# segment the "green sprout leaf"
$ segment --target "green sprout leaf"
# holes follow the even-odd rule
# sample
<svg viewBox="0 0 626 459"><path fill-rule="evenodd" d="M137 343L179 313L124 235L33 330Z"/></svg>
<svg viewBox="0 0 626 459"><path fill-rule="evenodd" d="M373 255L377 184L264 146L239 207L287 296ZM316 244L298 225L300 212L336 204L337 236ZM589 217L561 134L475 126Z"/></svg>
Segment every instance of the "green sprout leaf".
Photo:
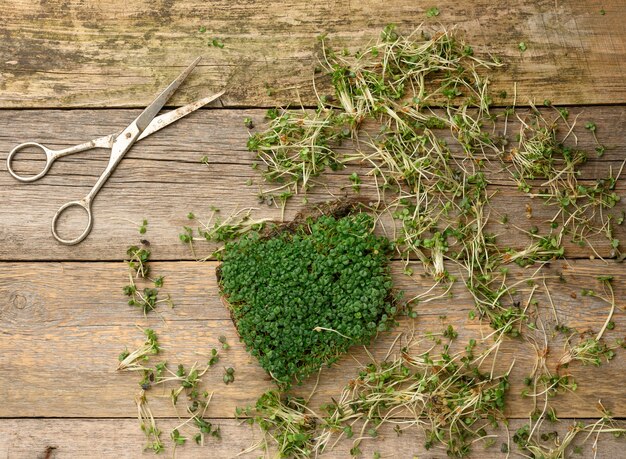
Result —
<svg viewBox="0 0 626 459"><path fill-rule="evenodd" d="M438 8L436 7L430 7L426 12L426 16L429 18L439 16L440 12Z"/></svg>

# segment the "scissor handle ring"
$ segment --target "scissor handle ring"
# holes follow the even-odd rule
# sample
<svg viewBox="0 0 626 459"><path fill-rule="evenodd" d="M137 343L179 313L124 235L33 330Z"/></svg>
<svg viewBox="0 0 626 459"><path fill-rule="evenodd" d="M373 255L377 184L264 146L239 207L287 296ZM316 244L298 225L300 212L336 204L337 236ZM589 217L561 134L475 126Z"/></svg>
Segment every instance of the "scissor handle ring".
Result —
<svg viewBox="0 0 626 459"><path fill-rule="evenodd" d="M91 208L91 204L85 200L81 200L79 201L71 201L61 206L55 214L53 218L51 227L52 233L56 240L65 245L74 245L79 243L87 237L91 230L93 222ZM57 220L64 211L71 207L82 207L87 213L88 219L87 226L81 235L74 239L64 239L59 236L56 229Z"/></svg>
<svg viewBox="0 0 626 459"><path fill-rule="evenodd" d="M35 142L27 142L19 145L12 149L7 158L7 169L12 176L19 181L24 182L32 182L37 180L44 176L49 170L53 162L54 158L53 156L54 152L43 145ZM33 176L21 176L14 171L12 167L12 162L15 154L28 147L34 147L43 151L46 156L46 163L43 170L39 173Z"/></svg>

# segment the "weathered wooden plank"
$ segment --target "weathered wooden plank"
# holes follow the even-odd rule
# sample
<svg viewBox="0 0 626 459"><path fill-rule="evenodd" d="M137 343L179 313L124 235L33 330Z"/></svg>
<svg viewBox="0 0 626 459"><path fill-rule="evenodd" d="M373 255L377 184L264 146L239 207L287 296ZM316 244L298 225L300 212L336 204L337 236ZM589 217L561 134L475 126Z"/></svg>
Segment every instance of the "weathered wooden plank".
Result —
<svg viewBox="0 0 626 459"><path fill-rule="evenodd" d="M407 33L424 21L428 30L455 26L477 52L498 54L508 66L493 78L495 91L506 90L511 94L516 81L519 101L550 99L555 102L569 104L626 103L626 76L623 63L626 58L626 32L622 23L625 12L623 3L616 0L585 2L544 0L540 2L528 0L495 4L486 0L466 4L449 0L438 1L439 16L428 19L425 13L431 4L397 0L383 4L370 0L354 4L348 1L318 3L299 0L245 3L185 1L175 2L155 2L143 0L99 2L95 1L40 1L3 1L3 24L0 43L0 107L134 107L146 105L161 87L197 56L204 56L203 63L171 102L181 104L225 87L229 92L221 99L226 106L269 106L294 102L313 104L315 100L311 80L316 63L317 36L328 32L334 46L356 48L375 38L386 24L395 23ZM206 46L216 36L223 42L224 48ZM521 53L518 45L526 42L527 50ZM201 25L206 26L206 33L198 33Z"/></svg>
<svg viewBox="0 0 626 459"><path fill-rule="evenodd" d="M0 417L133 417L135 410L132 399L138 390L139 376L115 371L117 356L127 346L132 350L144 340L139 327L153 327L160 337L164 350L161 358L173 365L205 361L212 347L219 347L218 336L225 335L232 348L224 352L219 366L205 374L203 386L215 391L209 416L232 417L236 406L252 404L261 393L273 386L268 377L238 341L235 330L216 290L215 263L171 262L153 263L153 273L167 276L163 294L169 293L177 306L173 309L163 307L146 318L126 304L121 291L126 271L122 263L0 263L0 390ZM621 298L626 294L623 265L580 261L553 263L545 272L552 299L561 322L582 331L599 331L609 311L608 303L579 294L582 288L600 290L597 275L614 274L618 308L614 318L616 327L605 336L611 345L621 336L626 325ZM617 416L626 416L626 376L622 351L614 360L596 369L574 365L569 369L579 383L578 392L555 398L551 403L561 417L595 417L595 404L599 398ZM383 358L399 331L440 332L451 322L459 332L458 346L489 332L488 327L467 318L473 304L460 281L453 287L453 299L437 300L418 307L419 316L416 323L403 318L397 330L382 335L370 348L375 357ZM499 351L496 371L505 371L515 359L508 413L513 418L525 418L533 408L530 401L519 396L523 380L534 363L535 351L521 340L506 340ZM317 406L338 395L342 386L355 376L361 364L369 361L363 349L355 349L335 367L323 370L313 404ZM395 265L394 272L397 288L405 290L408 298L423 292L431 285L429 280L416 274L412 279L402 275L400 265ZM155 416L173 416L168 387L151 390ZM561 339L550 330L549 365L553 372L563 352ZM540 282L534 297L544 312L544 323L548 330L552 329L549 301ZM235 367L236 383L227 386L222 383L222 365ZM532 288L524 283L519 288L522 302ZM530 271L514 270L512 279L522 279ZM308 394L316 381L308 381L299 391ZM557 280L561 274L566 282Z"/></svg>
<svg viewBox="0 0 626 459"><path fill-rule="evenodd" d="M81 457L116 458L154 457L152 452L142 452L143 436L135 420L125 419L114 420L100 419L0 419L0 457L9 459L42 458L59 459ZM196 445L191 441L173 451L168 438L163 442L167 445L166 454L182 459L186 458L209 457L216 459L232 458L262 438L260 431L254 426L228 419L209 419L216 425L221 425L222 440L210 439L204 447ZM407 429L402 436L397 436L388 425L382 425L377 439L366 439L361 442L362 457L371 458L375 452L379 452L381 458L411 458L416 457L441 458L446 457L445 451L439 447L427 450L423 447L424 435L415 429ZM583 444L582 434L567 451L570 455L575 444L582 447L582 457L613 458L620 457L624 442L606 434L600 437L597 448L597 456L594 456L593 437ZM493 448L485 449L480 442L474 445L472 457L484 459L501 458L507 456L500 451L501 444L506 442L506 433L498 431L499 436ZM351 441L341 440L336 447L321 456L329 459L349 457ZM545 431L557 431L562 437L573 420L564 419L559 424L546 426ZM165 419L158 422L165 438L173 428L179 424L178 420ZM511 437L526 421L512 420L509 427ZM246 458L263 457L261 450L240 456ZM520 457L519 451L515 445L511 445L512 457ZM580 421L587 423L594 421L585 419Z"/></svg>
<svg viewBox="0 0 626 459"><path fill-rule="evenodd" d="M60 160L45 178L32 184L17 183L6 171L5 156L19 141L39 140L53 147L67 146L114 131L137 113L131 110L79 110L75 111L0 111L0 124L8 127L0 132L0 213L0 260L103 260L122 259L127 245L137 240L136 228L144 216L149 220L148 239L152 242L155 259L190 259L193 255L177 240L183 225L189 225L186 214L191 210L199 216L208 216L210 204L218 206L225 217L236 209L259 206L253 217L280 220L280 209L258 204L257 196L262 182L261 172L251 169L255 155L247 151L245 144L248 133L243 123L244 117L251 117L258 127L262 126L264 110L202 110L140 142L131 150L107 183L94 203L94 228L89 237L78 246L65 247L52 240L49 227L53 214L62 203L81 197L90 189L105 166L107 154L103 149ZM516 231L516 227L528 230L532 225L547 228L542 222L552 217L556 211L518 192L507 172L495 172L489 177L498 193L493 201L493 225L488 229L499 234L502 246L524 247L528 241L527 237ZM579 123L594 121L598 127L598 137L609 148L602 158L591 158L583 176L590 179L606 176L610 166L616 173L626 155L626 151L620 131L611 127L625 124L626 111L624 107L571 108L571 118L581 113ZM309 197L312 204L337 197L358 197L366 202L378 199L374 189L365 184L358 196L352 191L347 176L358 167L325 174ZM593 152L595 143L590 133L581 127L579 134L579 147ZM80 214L63 223L62 227L77 234L84 222ZM592 250L569 244L567 255L571 257L587 257L593 254ZM286 218L290 218L303 207L301 200L295 196L287 207ZM602 256L609 255L608 241L601 241L597 247ZM511 120L508 133L516 133L518 124ZM497 224L505 213L510 217L507 225ZM626 229L618 226L615 237L624 237ZM620 202L614 212L626 210L626 202ZM34 172L37 161L23 162ZM532 219L526 216L526 205L532 206ZM200 163L200 157L208 156L209 167ZM384 221L389 229L393 225L389 216ZM622 192L626 187L621 181L617 191ZM249 179L254 184L245 186Z"/></svg>

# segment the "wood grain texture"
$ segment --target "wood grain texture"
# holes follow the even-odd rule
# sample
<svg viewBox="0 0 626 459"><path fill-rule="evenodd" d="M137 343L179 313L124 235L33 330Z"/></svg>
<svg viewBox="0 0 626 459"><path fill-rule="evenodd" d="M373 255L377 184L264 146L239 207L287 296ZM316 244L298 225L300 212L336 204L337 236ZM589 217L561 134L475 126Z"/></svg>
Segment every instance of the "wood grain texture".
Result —
<svg viewBox="0 0 626 459"><path fill-rule="evenodd" d="M204 376L203 387L216 391L208 415L214 417L233 417L235 407L254 403L258 396L274 384L239 342L229 315L218 294L214 271L217 263L165 262L152 264L154 275L166 275L163 294L170 294L176 306L172 309L163 306L146 318L126 304L121 288L126 282L126 269L122 263L5 263L0 263L0 379L0 417L134 417L134 396L139 388L137 374L115 372L117 356L126 348L133 350L144 341L140 327L155 328L164 350L160 360L167 360L171 366L206 361L212 347L219 348L218 337L223 334L232 347L224 352L219 365ZM582 287L601 291L597 276L612 272L618 300L614 330L607 333L607 342L613 346L626 327L623 299L626 295L624 264L602 265L596 262L554 262L544 272L560 322L581 331L598 332L605 320L610 307L606 302L580 295ZM618 351L615 360L592 370L573 364L569 370L580 384L577 392L557 397L551 403L561 418L597 416L595 404L599 398L616 416L626 416L626 376L623 353ZM474 305L460 282L453 287L453 298L434 301L418 307L419 316L416 322L404 319L394 332L381 335L369 348L377 358L383 358L399 332L442 332L450 322L459 331L459 349L470 339L489 334L489 327L467 317ZM505 371L515 361L507 413L513 418L525 418L532 409L532 403L518 395L522 389L522 381L534 363L535 350L522 340L507 339L500 349L496 371ZM363 349L356 348L337 365L322 372L312 406L318 406L339 395L342 388L369 359ZM550 337L549 364L553 372L563 353L562 338L551 331L554 325L547 297L540 282L535 296L545 314L540 314ZM398 263L394 267L395 284L411 298L432 285L429 279L421 276L419 266L414 266L416 274L411 278L401 274L402 267ZM156 387L151 391L155 416L166 417L175 415L168 396L170 388ZM236 382L226 387L222 381L222 365L235 367ZM524 283L519 288L519 301L525 302L531 287ZM308 395L315 382L313 378L296 391ZM512 279L524 279L529 270L513 270Z"/></svg>
<svg viewBox="0 0 626 459"><path fill-rule="evenodd" d="M492 91L506 90L510 97L497 102L509 104L516 84L518 104L549 99L556 104L569 104L579 123L596 122L600 141L609 148L603 158L591 160L584 170L585 180L593 180L620 166L625 157L626 99L626 5L618 0L579 2L573 0L436 2L441 15L428 19L425 12L433 3L395 0L389 2L337 0L318 2L298 0L279 1L117 0L0 0L0 343L0 459L100 457L131 458L142 456L143 437L134 418L138 375L115 372L118 354L143 342L141 328L154 327L164 347L162 357L171 364L203 362L222 334L233 347L222 353L221 364L204 375L203 387L216 392L207 415L222 426L223 439L202 449L190 443L167 456L231 458L259 438L257 429L233 420L235 407L251 404L273 384L240 342L215 284L215 262L193 263L194 255L177 240L189 210L205 217L211 204L220 207L224 216L239 208L255 207L262 176L251 168L255 156L246 150L245 116L262 126L264 110L247 108L316 102L311 79L319 57L318 35L327 33L332 47L354 50L375 38L385 24L394 23L405 33L423 23L427 31L454 26L478 55L497 54L507 65L492 76ZM89 238L77 247L65 247L52 240L48 224L61 203L84 196L105 167L108 153L96 150L59 161L44 180L31 185L17 184L6 171L5 156L17 143L35 139L55 148L72 145L121 128L197 55L204 59L169 103L175 107L225 88L227 93L213 106L233 109L203 110L135 145L106 185L94 205L95 226ZM545 271L550 298L540 285L535 296L543 313L533 319L553 329L549 298L561 322L588 334L600 330L610 305L579 293L582 288L601 289L596 276L613 274L617 298L616 327L605 335L613 347L625 328L626 269L623 264L584 260L594 253L569 243L566 256L578 260L553 262ZM618 417L626 417L626 360L620 350L615 359L596 369L573 364L568 370L577 379L579 390L551 401L563 423L548 427L563 433L575 418L598 417L594 404L599 400ZM126 282L125 249L138 241L137 227L144 217L149 221L147 237L152 243L154 273L167 276L162 294L170 294L176 306L145 317L126 304L121 288ZM457 346L490 331L488 327L467 317L473 305L461 282L456 283L452 298L421 305L415 323L403 318L395 331L380 336L370 349L375 358L383 358L399 332L440 332L451 322L459 333ZM544 225L553 212L517 192L506 171L492 174L494 230L501 245L521 248L528 242L516 229ZM520 395L521 381L534 363L535 350L523 340L507 339L500 350L496 371L504 371L515 360L507 409L511 432L523 424L533 406ZM383 457L445 457L445 450L423 450L423 436L415 431L398 438L384 425L377 440L363 442L364 458L379 450ZM331 369L324 369L312 405L317 407L339 393L369 357L358 347ZM357 166L325 177L309 198L312 203L353 195L347 177ZM179 422L165 387L150 390L152 406L166 437ZM412 279L402 275L401 263L392 264L396 285L413 297L431 285L417 264ZM600 441L599 458L623 457L623 442L607 436ZM549 331L548 365L553 370L563 352L563 337ZM474 448L476 458L505 457L499 449L502 433L494 449ZM259 205L254 217L279 220L280 209ZM226 387L222 381L222 365L236 368L236 382ZM343 441L326 458L347 458L350 443ZM595 145L590 134L581 129L580 146L593 152ZM64 230L75 230L82 219L75 214L62 222ZM286 218L292 218L303 206L297 198L287 207ZM365 180L360 199L371 202L376 196ZM321 76L316 83L321 94L331 90L328 80ZM523 283L515 299L523 300L532 287ZM585 445L582 458L594 456L591 438ZM596 245L601 256L611 255L607 242ZM521 280L530 272L514 267L512 277ZM213 248L198 244L195 255L204 256ZM213 37L222 41L225 48L206 46ZM314 380L296 390L308 395ZM505 226L496 223L505 212L510 220ZM615 236L624 239L626 229L618 227ZM518 43L525 42L528 51L519 52ZM532 219L526 216L527 205L532 206ZM199 164L206 154L210 166ZM615 211L626 210L623 200Z"/></svg>
<svg viewBox="0 0 626 459"><path fill-rule="evenodd" d="M0 419L0 459L71 459L79 457L120 458L155 457L152 452L141 452L144 439L136 420L54 419ZM211 439L204 447L198 446L191 441L174 451L167 441L164 457L188 458L209 457L213 459L232 458L263 437L257 427L226 419L209 419L216 425L221 425L222 439L218 441ZM381 428L377 439L364 439L360 447L363 452L362 458L371 458L376 450L385 459L407 459L416 458L442 459L448 457L442 448L424 449L424 435L415 429L409 429L399 438L387 424ZM601 459L620 458L624 443L605 434L600 440L596 458ZM502 441L506 440L506 434L499 430L501 437L492 448L485 449L481 443L475 444L470 459L501 459L507 456L500 451ZM349 458L350 441L342 440L334 449L322 456L329 459ZM582 436L574 444L582 445L582 455L573 457L593 457L593 437L582 444ZM173 428L180 423L176 420L167 419L159 422L165 438ZM556 431L562 436L570 423L566 421L555 426L547 426L550 431ZM508 430L513 433L526 422L521 420L512 420ZM247 459L263 457L261 451L238 456ZM522 457L513 444L511 457ZM44 456L50 450L50 456ZM567 454L573 451L570 447ZM582 422L590 421L583 418Z"/></svg>
<svg viewBox="0 0 626 459"><path fill-rule="evenodd" d="M210 205L218 206L225 217L237 209L259 206L253 217L280 220L280 209L258 204L257 196L262 184L261 171L253 171L254 154L247 151L245 143L248 133L243 123L244 117L252 117L258 129L263 127L264 110L202 110L136 144L120 164L96 199L93 207L94 227L88 238L77 246L66 247L53 240L49 227L53 214L63 203L85 196L105 167L108 153L102 149L60 159L43 179L31 184L18 183L6 171L6 155L19 141L36 140L55 148L73 145L114 131L137 114L134 110L11 111L0 111L0 125L7 126L0 135L0 260L122 260L128 245L138 240L137 228L144 217L149 221L147 237L152 243L154 258L166 260L193 259L193 254L177 240L183 225L189 225L186 215L190 210L200 217L208 217ZM531 200L517 190L507 171L496 171L488 176L498 194L493 198L492 225L487 229L499 235L500 245L524 248L529 239L515 228L527 230L534 224L547 233L548 225L544 222L555 214L555 209L544 206L538 199ZM593 152L595 144L591 134L582 127L588 120L596 122L598 137L608 148L603 158L592 157L584 169L582 179L589 180L606 176L610 168L617 172L626 154L623 132L613 127L626 124L626 108L622 107L571 108L571 117L579 116L579 147ZM366 202L376 201L376 192L365 178L361 193L357 195L352 191L348 177L352 171L366 172L357 165L339 172L324 174L309 197L312 204L338 197L357 197ZM85 222L80 215L61 224L69 236L79 234ZM593 250L568 243L566 255L573 258L593 256ZM289 203L285 217L292 218L303 206L300 197L295 197ZM610 255L609 242L600 237L595 245L602 256ZM518 125L512 119L508 127L508 133L517 133ZM616 237L626 237L626 228L617 226ZM626 199L614 209L617 214L626 209ZM388 214L383 221L389 230L394 226ZM532 207L532 218L526 218L526 205ZM498 223L505 213L510 221L505 225ZM199 246L199 254L206 255L212 251ZM208 167L200 163L200 157L208 156ZM626 187L621 180L617 191L623 194ZM42 163L31 161L18 164L35 166Z"/></svg>
<svg viewBox="0 0 626 459"><path fill-rule="evenodd" d="M228 106L270 106L295 102L315 104L311 80L317 60L317 36L327 32L335 48L357 48L376 38L385 24L394 23L407 33L424 21L426 30L455 26L478 53L497 53L508 66L494 76L494 89L513 93L513 83L517 82L518 101L525 103L531 98L565 104L626 103L626 30L622 25L626 6L618 0L585 2L542 0L507 1L496 4L487 0L468 3L443 0L437 3L441 15L428 19L425 13L432 3L396 0L390 2L337 0L316 3L304 0L239 2L186 0L182 1L116 0L110 2L66 0L38 2L31 0L2 0L3 26L0 30L0 107L144 107L165 84L198 55L205 59L171 103L181 104L227 87L222 102ZM223 50L206 44L216 36L225 44ZM528 46L524 54L517 48L522 41ZM201 25L208 29L202 35L198 30ZM321 90L329 89L320 81Z"/></svg>

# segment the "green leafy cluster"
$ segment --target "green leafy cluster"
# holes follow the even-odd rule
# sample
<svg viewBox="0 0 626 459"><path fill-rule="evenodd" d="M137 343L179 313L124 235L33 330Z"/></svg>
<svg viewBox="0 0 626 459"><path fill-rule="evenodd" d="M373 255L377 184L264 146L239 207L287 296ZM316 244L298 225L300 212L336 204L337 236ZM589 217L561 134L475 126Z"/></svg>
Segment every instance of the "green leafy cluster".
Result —
<svg viewBox="0 0 626 459"><path fill-rule="evenodd" d="M560 111L555 120L549 120L533 107L533 111L523 125L518 138L519 142L517 147L511 149L510 160L515 170L512 174L517 183L519 190L543 199L546 205L552 206L559 210L551 221L553 229L561 225L560 233L570 235L572 241L583 246L588 243L588 237L595 234L602 234L610 241L614 256L619 255L619 240L613 237L614 222L615 216L608 213L621 200L616 191L617 181L623 167L615 174L611 167L608 177L598 179L592 184L585 185L580 178L582 173L581 169L587 162L588 156L587 152L565 146L558 135L559 122L571 131L574 127L567 124L567 112ZM596 142L594 123L588 122L585 127L593 133ZM604 152L605 147L599 145L595 152Z"/></svg>
<svg viewBox="0 0 626 459"><path fill-rule="evenodd" d="M301 398L283 394L276 390L270 390L260 396L254 407L236 408L236 414L238 418L246 416L250 424L256 424L267 434L272 438L277 449L278 457L306 458L311 456L315 448L315 441L317 422L317 416L307 408L305 401ZM268 444L263 444L264 449L268 448Z"/></svg>
<svg viewBox="0 0 626 459"><path fill-rule="evenodd" d="M391 326L397 309L391 296L392 283L388 265L392 247L387 239L372 234L373 220L369 214L359 213L340 218L321 216L316 220L310 219L290 231L285 230L272 237L263 237L258 233L251 233L240 240L225 245L220 272L220 287L230 306L233 318L241 338L249 350L281 387L289 387L293 380L300 382L325 364L331 364L352 345L366 344L380 331L386 330Z"/></svg>
<svg viewBox="0 0 626 459"><path fill-rule="evenodd" d="M250 231L259 231L263 229L265 225L265 220L252 220L250 217L252 209L243 209L232 214L224 218L220 218L220 209L210 205L211 214L208 221L204 222L198 219L193 212L189 212L187 216L188 220L197 221L198 225L196 233L191 226L183 226L184 233L179 234L179 240L193 248L193 242L201 238L209 242L224 242L239 238L244 234ZM213 255L218 256L219 249Z"/></svg>
<svg viewBox="0 0 626 459"><path fill-rule="evenodd" d="M402 411L411 414L403 423L407 427L412 424L423 426L426 434L425 449L430 449L439 445L445 445L449 457L466 457L471 451L472 445L479 439L487 437L487 428L497 428L500 421L504 420L505 398L509 388L508 374L497 376L481 371L479 362L484 356L474 356L476 343L473 339L466 347L464 352L450 353L449 344L444 345L439 356L431 351L416 356L411 349L402 348L402 355L392 360L367 365L343 392L341 399L323 407L330 415L324 418L326 428L342 432L350 439L353 434L351 427L357 419L375 425L367 434L375 438L377 429L388 417L390 412ZM443 336L452 340L457 337L454 328L450 326L444 331ZM399 435L404 429L398 424L395 430ZM360 439L355 439L354 448L358 447Z"/></svg>
<svg viewBox="0 0 626 459"><path fill-rule="evenodd" d="M463 351L452 353L449 345L459 336L451 324L440 334L429 334L417 340L412 339L400 349L400 353L382 362L373 362L362 369L354 380L350 381L338 398L323 406L320 414L307 407L305 400L275 391L268 391L257 400L255 407L240 408L236 410L237 417L245 416L250 424L256 424L266 433L265 442L257 445L267 450L270 445L277 449L277 457L317 457L343 437L352 441L351 456L359 456L361 442L367 438L376 438L381 425L386 422L395 424L394 431L399 435L412 426L420 426L426 430L425 448L429 449L444 445L449 457L464 457L470 454L472 445L483 439L489 445L488 430L495 429L504 418L505 400L509 387L509 374L496 375L480 370L481 363L493 352L493 348L479 351L484 343L471 339ZM415 348L423 339L435 342L427 352L416 352ZM392 419L396 413L406 413L405 417Z"/></svg>
<svg viewBox="0 0 626 459"><path fill-rule="evenodd" d="M333 149L349 136L351 131L345 123L345 114L330 108L321 106L313 112L303 110L298 112L281 109L271 109L266 113L269 124L265 132L252 134L247 144L249 150L257 153L257 157L268 166L264 176L268 181L284 184L286 199L296 192L309 190L309 179L319 176L327 167L334 171L343 167Z"/></svg>
<svg viewBox="0 0 626 459"><path fill-rule="evenodd" d="M443 31L430 36L423 31L406 36L399 34L394 24L390 24L384 28L377 44L351 54L344 51L339 53L324 47L324 53L326 68L330 75L336 96L344 110L358 119L354 120L359 123L368 115L375 113L380 115L395 116L387 108L396 109L395 103L402 104L408 92L411 96L410 105L448 105L448 101L461 97L471 97L476 104L479 95L474 93L478 85L472 86L475 82L471 67L474 62L487 68L500 65L498 61L481 61L473 57L473 49L459 41L453 34Z"/></svg>
<svg viewBox="0 0 626 459"><path fill-rule="evenodd" d="M557 459L572 457L571 453L583 455L583 444L591 438L595 438L595 442L592 448L595 452L599 434L610 434L616 438L621 438L626 434L626 430L617 422L613 416L599 401L597 407L602 414L601 418L588 424L578 421L569 426L563 435L553 430L539 434L541 422L534 424L531 429L531 424L525 424L515 432L512 438L513 443L515 443L523 456L537 458L553 458ZM574 441L576 441L581 433L586 433L578 445L574 445ZM551 422L555 422L559 419L553 418L554 412L548 418ZM508 448L504 452L508 452Z"/></svg>

